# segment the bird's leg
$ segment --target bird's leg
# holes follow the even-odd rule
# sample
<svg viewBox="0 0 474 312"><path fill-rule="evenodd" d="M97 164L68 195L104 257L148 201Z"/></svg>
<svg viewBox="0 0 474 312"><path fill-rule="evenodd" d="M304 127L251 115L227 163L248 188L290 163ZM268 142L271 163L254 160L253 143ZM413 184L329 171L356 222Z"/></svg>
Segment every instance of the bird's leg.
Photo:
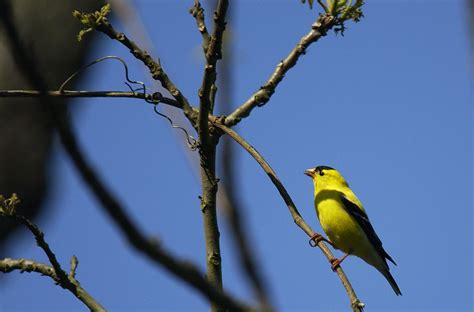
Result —
<svg viewBox="0 0 474 312"><path fill-rule="evenodd" d="M316 247L320 241L324 241L331 245L333 247L335 246L329 240L325 238L321 235L317 233L314 233L311 237L309 241L310 246L312 247Z"/></svg>
<svg viewBox="0 0 474 312"><path fill-rule="evenodd" d="M331 264L331 269L335 272L336 270L340 265L350 254L348 253L344 255L344 256L339 259L335 258L330 259L329 261Z"/></svg>

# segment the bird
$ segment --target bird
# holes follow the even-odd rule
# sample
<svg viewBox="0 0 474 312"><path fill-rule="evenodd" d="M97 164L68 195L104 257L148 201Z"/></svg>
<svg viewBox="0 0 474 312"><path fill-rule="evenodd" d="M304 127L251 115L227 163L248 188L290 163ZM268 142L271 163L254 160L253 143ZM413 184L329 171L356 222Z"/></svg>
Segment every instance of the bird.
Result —
<svg viewBox="0 0 474 312"><path fill-rule="evenodd" d="M397 296L402 294L393 276L391 275L387 260L396 265L395 261L392 258L384 249L381 241L370 222L368 215L361 203L349 186L345 179L336 169L326 166L317 166L317 167L305 170L304 174L312 178L314 186L314 202L316 213L322 228L327 235L327 239L319 234L315 234L310 241L316 244L323 240L327 242L335 248L340 250L346 254L339 259L331 258L332 269L335 271L342 261L350 255L355 255L362 259L367 263L376 268L388 281Z"/></svg>

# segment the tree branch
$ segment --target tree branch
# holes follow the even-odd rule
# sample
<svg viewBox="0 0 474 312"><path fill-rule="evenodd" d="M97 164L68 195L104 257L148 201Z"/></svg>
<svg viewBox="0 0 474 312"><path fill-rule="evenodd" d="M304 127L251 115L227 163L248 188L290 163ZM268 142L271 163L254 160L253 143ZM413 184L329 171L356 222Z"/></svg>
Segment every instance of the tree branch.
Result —
<svg viewBox="0 0 474 312"><path fill-rule="evenodd" d="M205 54L209 44L210 38L205 22L205 19L204 10L201 5L199 0L195 0L194 3L193 7L189 11L192 16L196 19L196 23L199 31L201 33L203 42L202 46Z"/></svg>
<svg viewBox="0 0 474 312"><path fill-rule="evenodd" d="M74 287L67 287L63 285L55 272L54 268L45 264L39 263L31 260L21 259L14 259L6 258L1 260L0 261L0 271L4 273L8 273L13 271L18 270L22 273L25 272L35 272L40 274L44 276L48 276L65 289L69 290L72 294L85 304L91 311L98 312L102 312L106 311L99 303L94 300L94 298L89 295L86 290L82 288L77 280L73 279L69 281Z"/></svg>
<svg viewBox="0 0 474 312"><path fill-rule="evenodd" d="M302 38L285 59L278 64L271 76L265 84L244 103L240 106L225 119L225 125L231 127L240 122L242 118L248 117L250 113L255 107L259 107L264 105L268 102L275 91L278 85L283 79L285 75L297 62L300 57L305 54L307 48L313 43L317 41L329 31L334 26L337 24L337 19L333 16L329 14L324 14L319 16L317 20L313 23L310 31Z"/></svg>
<svg viewBox="0 0 474 312"><path fill-rule="evenodd" d="M145 100L151 103L162 103L177 108L182 109L182 105L174 99L165 97L159 92L148 94L134 92L114 91L77 91L66 90L62 91L46 91L45 94L49 97L53 97L80 98L84 97L91 98L99 97L110 98L132 98ZM0 97L22 98L25 97L38 97L42 96L41 92L37 90L0 90Z"/></svg>
<svg viewBox="0 0 474 312"><path fill-rule="evenodd" d="M217 61L222 58L222 39L226 24L225 19L228 6L228 0L219 0L217 6L217 8L214 14L214 30L208 44L204 46L206 62L202 83L198 93L200 100L200 109L198 121L199 126L198 130L202 148L206 148L209 144L208 140L210 139L208 131L208 119L209 113L212 113L211 106L212 108L211 102L214 97L210 95L212 87L216 89L215 85L217 74L216 69ZM197 2L200 7L199 1Z"/></svg>
<svg viewBox="0 0 474 312"><path fill-rule="evenodd" d="M218 136L209 133L209 114L212 114L213 102L216 89L216 69L217 61L222 58L222 38L225 27L225 18L228 5L228 0L220 0L217 5L217 8L214 14L214 31L208 43L203 42L206 60L202 83L198 93L200 101L200 106L198 120L198 130L200 145L200 169L202 189L201 206L203 217L206 252L207 276L208 281L218 289L222 289L222 277L220 244L219 239L220 235L217 221L216 202L218 183L216 176L216 148L218 141ZM211 304L211 311L220 312L226 310L222 305ZM198 2L194 4L200 6Z"/></svg>
<svg viewBox="0 0 474 312"><path fill-rule="evenodd" d="M313 237L315 233L307 223L305 222L285 188L277 176L275 172L266 161L260 153L237 133L223 124L218 119L214 119L214 125L229 136L249 153L257 162L267 174L285 202L294 221L309 237ZM354 312L361 312L364 306L364 304L358 299L352 286L349 280L340 266L335 269L345 289L350 300L351 306ZM334 258L332 253L325 244L324 242L320 241L317 245L326 257L329 260Z"/></svg>
<svg viewBox="0 0 474 312"><path fill-rule="evenodd" d="M59 282L53 267L42 263L36 262L32 260L22 259L16 259L7 258L0 260L0 271L4 273L9 273L18 270L22 273L26 271L27 272L35 272L40 274L44 276L47 276L51 278L57 283Z"/></svg>

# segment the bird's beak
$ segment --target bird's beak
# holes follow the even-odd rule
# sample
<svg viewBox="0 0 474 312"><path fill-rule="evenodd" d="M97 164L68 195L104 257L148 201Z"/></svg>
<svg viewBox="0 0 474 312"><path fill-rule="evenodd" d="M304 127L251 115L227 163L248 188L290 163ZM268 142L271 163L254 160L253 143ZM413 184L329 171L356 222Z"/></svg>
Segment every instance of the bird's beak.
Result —
<svg viewBox="0 0 474 312"><path fill-rule="evenodd" d="M312 169L308 169L304 171L304 174L312 178L314 177L314 170Z"/></svg>

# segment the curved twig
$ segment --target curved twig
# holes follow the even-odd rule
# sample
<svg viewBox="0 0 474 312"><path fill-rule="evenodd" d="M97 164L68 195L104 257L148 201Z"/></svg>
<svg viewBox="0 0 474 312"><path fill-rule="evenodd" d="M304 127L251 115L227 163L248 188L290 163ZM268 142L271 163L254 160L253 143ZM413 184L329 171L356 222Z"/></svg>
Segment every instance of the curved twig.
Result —
<svg viewBox="0 0 474 312"><path fill-rule="evenodd" d="M295 205L282 183L277 176L276 173L266 161L260 153L237 133L223 124L218 119L214 119L214 125L225 133L247 151L257 162L267 174L285 202L294 221L309 237L313 237L316 233L311 228L304 220ZM349 280L340 266L336 270L336 271L346 291L351 303L354 312L361 312L364 306L364 304L358 299L354 290ZM333 255L324 242L320 241L317 245L329 261L335 257Z"/></svg>
<svg viewBox="0 0 474 312"><path fill-rule="evenodd" d="M188 147L193 151L195 151L199 146L198 141L191 135L190 135L186 129L180 126L175 125L172 119L168 116L158 111L158 103L148 102L154 104L154 112L158 115L166 119L170 124L172 128L181 130L184 134L186 138Z"/></svg>
<svg viewBox="0 0 474 312"><path fill-rule="evenodd" d="M131 80L129 77L129 73L128 66L125 61L121 58L117 56L106 56L99 58L84 66L79 69L69 76L61 85L58 90L59 92L63 92L67 84L86 69L98 63L102 62L106 60L117 60L123 65L125 73L126 82L127 86L129 86L132 92L135 92L137 90L134 90L130 87L129 83L134 84L138 84L142 86L138 90L144 88L144 83L140 81Z"/></svg>

